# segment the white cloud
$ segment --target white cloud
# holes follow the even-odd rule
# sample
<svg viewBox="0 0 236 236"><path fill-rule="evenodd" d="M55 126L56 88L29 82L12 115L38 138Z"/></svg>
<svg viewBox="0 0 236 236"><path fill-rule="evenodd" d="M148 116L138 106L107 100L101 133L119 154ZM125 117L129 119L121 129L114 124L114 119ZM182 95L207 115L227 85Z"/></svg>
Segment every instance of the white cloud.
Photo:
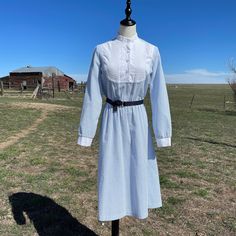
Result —
<svg viewBox="0 0 236 236"><path fill-rule="evenodd" d="M182 73L170 74L166 74L165 72L165 76L167 83L192 83L196 84L201 83L199 84L205 83L222 84L227 83L227 78L230 78L231 74L221 71L216 72L210 71L206 69L193 69L189 70L186 70ZM84 81L85 83L87 80L87 74L69 74L69 76L70 76L78 82Z"/></svg>
<svg viewBox="0 0 236 236"><path fill-rule="evenodd" d="M192 70L186 70L185 73L194 74L204 76L214 77L225 76L228 74L224 72L212 72L208 71L205 69L194 69Z"/></svg>
<svg viewBox="0 0 236 236"><path fill-rule="evenodd" d="M172 74L165 74L166 79L167 83L216 83L218 84L227 83L227 79L230 75L230 73L222 72L223 71L215 72L209 71L205 69L194 69L190 70L186 70L182 73Z"/></svg>

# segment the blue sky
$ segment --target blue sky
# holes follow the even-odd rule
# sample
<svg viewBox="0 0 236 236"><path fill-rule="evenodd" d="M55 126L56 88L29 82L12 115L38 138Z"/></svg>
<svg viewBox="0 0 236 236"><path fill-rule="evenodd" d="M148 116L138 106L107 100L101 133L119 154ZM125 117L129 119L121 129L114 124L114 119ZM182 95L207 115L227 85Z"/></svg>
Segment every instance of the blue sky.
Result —
<svg viewBox="0 0 236 236"><path fill-rule="evenodd" d="M120 21L124 18L125 1L115 0L84 1L80 0L0 0L0 76L8 75L9 71L28 65L37 66L56 66L64 72L78 80L86 80L93 49L98 44L106 41L115 37L119 28ZM224 83L229 71L227 63L230 58L236 58L236 0L132 0L132 18L137 22L137 32L139 37L158 46L162 57L163 68L168 83Z"/></svg>

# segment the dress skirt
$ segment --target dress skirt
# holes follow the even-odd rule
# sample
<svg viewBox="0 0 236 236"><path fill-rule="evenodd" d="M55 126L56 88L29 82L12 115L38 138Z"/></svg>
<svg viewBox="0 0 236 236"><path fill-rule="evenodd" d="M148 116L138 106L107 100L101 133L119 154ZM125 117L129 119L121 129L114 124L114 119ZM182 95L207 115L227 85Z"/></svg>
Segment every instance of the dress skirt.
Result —
<svg viewBox="0 0 236 236"><path fill-rule="evenodd" d="M148 218L148 208L157 208L162 206L158 167L152 140L151 131L149 127L145 105L143 104L131 106L118 107L117 111L113 113L113 105L106 103L102 113L102 119L99 134L99 150L97 188L98 186L98 199L99 221L109 221L119 219L125 216L134 216L140 219Z"/></svg>

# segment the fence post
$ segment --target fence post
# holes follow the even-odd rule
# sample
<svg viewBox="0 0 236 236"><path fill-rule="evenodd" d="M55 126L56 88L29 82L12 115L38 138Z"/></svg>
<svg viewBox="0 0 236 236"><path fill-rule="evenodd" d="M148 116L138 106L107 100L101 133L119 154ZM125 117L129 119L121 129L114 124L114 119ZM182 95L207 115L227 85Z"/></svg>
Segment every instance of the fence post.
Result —
<svg viewBox="0 0 236 236"><path fill-rule="evenodd" d="M1 86L1 96L5 95L4 94L3 81L0 81L0 86L1 84L0 88Z"/></svg>
<svg viewBox="0 0 236 236"><path fill-rule="evenodd" d="M51 85L51 90L53 94L52 96L54 99L54 94L55 90L54 92L55 88L55 84L53 83L55 83L55 79L56 75L55 73L52 73L51 77L51 81L52 87Z"/></svg>
<svg viewBox="0 0 236 236"><path fill-rule="evenodd" d="M195 95L196 94L194 94L191 100L190 107L189 108L191 109Z"/></svg>
<svg viewBox="0 0 236 236"><path fill-rule="evenodd" d="M23 87L23 83L20 84L21 88L21 93L23 93L24 88Z"/></svg>
<svg viewBox="0 0 236 236"><path fill-rule="evenodd" d="M226 96L224 94L224 111L226 111L226 104L225 106L226 100Z"/></svg>
<svg viewBox="0 0 236 236"><path fill-rule="evenodd" d="M60 92L60 84L59 80L57 81L58 87L58 92Z"/></svg>

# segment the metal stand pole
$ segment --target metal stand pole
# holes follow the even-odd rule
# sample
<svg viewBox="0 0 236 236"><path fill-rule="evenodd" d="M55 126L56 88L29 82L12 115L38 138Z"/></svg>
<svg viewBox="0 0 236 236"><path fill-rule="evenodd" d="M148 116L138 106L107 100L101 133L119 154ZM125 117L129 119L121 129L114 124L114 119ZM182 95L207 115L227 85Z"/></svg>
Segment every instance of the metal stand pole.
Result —
<svg viewBox="0 0 236 236"><path fill-rule="evenodd" d="M112 223L112 236L119 236L119 219L115 220L113 220Z"/></svg>

